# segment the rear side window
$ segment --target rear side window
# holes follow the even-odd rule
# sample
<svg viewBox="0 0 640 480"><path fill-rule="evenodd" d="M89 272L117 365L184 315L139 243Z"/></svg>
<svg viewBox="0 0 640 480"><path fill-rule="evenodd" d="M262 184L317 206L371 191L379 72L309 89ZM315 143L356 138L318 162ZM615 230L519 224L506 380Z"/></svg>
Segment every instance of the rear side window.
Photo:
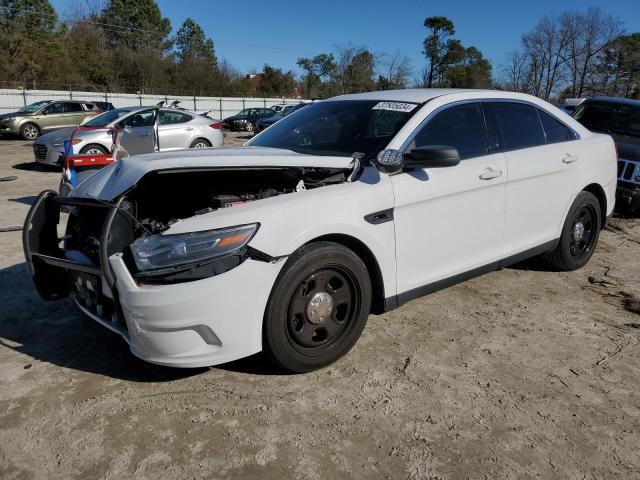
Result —
<svg viewBox="0 0 640 480"><path fill-rule="evenodd" d="M575 139L575 134L570 128L549 114L539 109L538 111L546 136L547 143L557 143Z"/></svg>
<svg viewBox="0 0 640 480"><path fill-rule="evenodd" d="M495 114L495 118L500 132L502 141L501 150L511 150L532 147L545 144L546 142L545 136L539 116L535 107L526 104L506 102L492 102L491 105Z"/></svg>
<svg viewBox="0 0 640 480"><path fill-rule="evenodd" d="M66 113L81 112L83 111L81 103L69 102L68 103L64 103L64 112Z"/></svg>
<svg viewBox="0 0 640 480"><path fill-rule="evenodd" d="M160 111L159 124L162 125L177 124L186 123L194 118L189 115L179 112Z"/></svg>
<svg viewBox="0 0 640 480"><path fill-rule="evenodd" d="M483 113L479 102L451 107L439 113L420 130L414 139L413 143L415 147L434 145L442 145L456 147L462 159L488 154L488 145L486 128Z"/></svg>

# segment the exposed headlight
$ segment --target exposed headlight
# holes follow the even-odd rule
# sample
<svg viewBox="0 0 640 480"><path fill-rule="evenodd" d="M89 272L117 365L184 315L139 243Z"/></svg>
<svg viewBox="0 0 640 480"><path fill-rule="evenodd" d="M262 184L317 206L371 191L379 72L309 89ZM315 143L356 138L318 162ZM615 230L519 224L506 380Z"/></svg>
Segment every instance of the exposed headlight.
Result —
<svg viewBox="0 0 640 480"><path fill-rule="evenodd" d="M50 146L55 147L62 147L63 145L63 138L57 138L52 141L54 142L50 144Z"/></svg>
<svg viewBox="0 0 640 480"><path fill-rule="evenodd" d="M3 119L3 121L12 121L16 120L17 117L13 116L14 117L8 117Z"/></svg>
<svg viewBox="0 0 640 480"><path fill-rule="evenodd" d="M244 247L251 239L259 227L258 223L221 229L180 234L154 235L137 239L130 247L137 268L141 271L152 270L207 260L232 253Z"/></svg>

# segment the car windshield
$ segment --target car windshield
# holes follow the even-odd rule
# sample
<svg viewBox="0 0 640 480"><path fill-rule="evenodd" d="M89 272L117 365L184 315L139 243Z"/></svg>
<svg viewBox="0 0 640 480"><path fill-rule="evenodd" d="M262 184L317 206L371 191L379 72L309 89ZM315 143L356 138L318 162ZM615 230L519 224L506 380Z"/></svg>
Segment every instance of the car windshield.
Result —
<svg viewBox="0 0 640 480"><path fill-rule="evenodd" d="M40 101L29 105L19 110L18 113L33 113L37 111L47 104L52 103L48 101Z"/></svg>
<svg viewBox="0 0 640 480"><path fill-rule="evenodd" d="M290 115L278 122L251 141L248 145L285 149L305 154L320 155L351 156L355 153L363 153L365 159L370 159L383 149L417 109L416 103L361 100L320 101L298 111L295 115Z"/></svg>
<svg viewBox="0 0 640 480"><path fill-rule="evenodd" d="M250 109L244 109L235 115L238 116L248 116L250 113Z"/></svg>
<svg viewBox="0 0 640 480"><path fill-rule="evenodd" d="M640 106L618 103L590 101L581 105L576 111L574 115L575 119L587 128L594 131L617 134L635 137L640 137Z"/></svg>
<svg viewBox="0 0 640 480"><path fill-rule="evenodd" d="M107 126L121 117L131 112L134 109L128 108L121 108L108 111L97 116L84 123L83 126L92 127L105 127Z"/></svg>

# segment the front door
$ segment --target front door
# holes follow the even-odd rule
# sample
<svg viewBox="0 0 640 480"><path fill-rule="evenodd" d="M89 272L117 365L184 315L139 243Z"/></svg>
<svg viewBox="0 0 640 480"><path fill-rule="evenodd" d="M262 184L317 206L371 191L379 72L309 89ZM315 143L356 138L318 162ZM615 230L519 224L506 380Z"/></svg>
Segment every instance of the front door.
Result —
<svg viewBox="0 0 640 480"><path fill-rule="evenodd" d="M139 111L125 118L121 123L123 131L120 143L127 151L129 155L134 155L155 152L155 109Z"/></svg>
<svg viewBox="0 0 640 480"><path fill-rule="evenodd" d="M399 295L414 290L418 292L422 287L493 263L502 259L505 250L504 229L506 175L506 163L503 153L493 153L488 139L483 110L480 103L464 103L449 107L437 113L420 128L408 149L428 145L445 145L457 148L462 160L457 166L425 169L405 172L392 176L395 199L394 217L396 236L397 278Z"/></svg>

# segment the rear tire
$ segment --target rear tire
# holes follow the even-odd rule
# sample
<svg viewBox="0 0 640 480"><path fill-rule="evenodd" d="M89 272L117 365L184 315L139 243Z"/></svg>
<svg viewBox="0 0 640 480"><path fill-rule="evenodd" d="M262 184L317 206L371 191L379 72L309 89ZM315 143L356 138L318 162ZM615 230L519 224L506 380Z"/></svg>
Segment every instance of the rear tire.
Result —
<svg viewBox="0 0 640 480"><path fill-rule="evenodd" d="M589 261L594 252L598 240L602 222L600 204L597 198L589 192L582 191L577 196L569 211L563 227L559 243L553 251L543 255L544 260L553 267L559 270L568 271L579 269Z"/></svg>
<svg viewBox="0 0 640 480"><path fill-rule="evenodd" d="M40 128L36 124L32 123L25 123L20 129L20 133L23 139L28 141L32 141L36 139L41 134Z"/></svg>
<svg viewBox="0 0 640 480"><path fill-rule="evenodd" d="M371 282L365 265L355 253L344 246L331 242L316 242L302 247L290 257L277 278L266 309L263 328L263 348L274 363L291 372L301 373L311 371L332 363L346 354L356 342L365 326L371 305L372 293Z"/></svg>
<svg viewBox="0 0 640 480"><path fill-rule="evenodd" d="M194 140L190 144L189 148L196 148L194 149L203 148L208 148L212 146L210 142L207 140L202 138L198 138Z"/></svg>

